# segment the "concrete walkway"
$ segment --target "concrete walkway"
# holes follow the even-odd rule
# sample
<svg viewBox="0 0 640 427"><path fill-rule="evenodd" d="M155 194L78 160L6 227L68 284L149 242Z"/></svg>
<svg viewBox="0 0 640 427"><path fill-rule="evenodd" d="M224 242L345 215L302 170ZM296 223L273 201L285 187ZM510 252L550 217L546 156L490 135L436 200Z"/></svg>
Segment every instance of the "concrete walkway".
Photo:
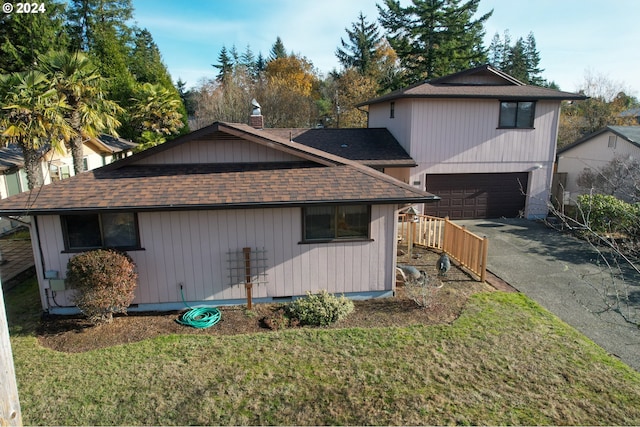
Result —
<svg viewBox="0 0 640 427"><path fill-rule="evenodd" d="M633 271L626 270L614 279L598 253L589 244L569 235L560 233L547 227L542 223L518 219L455 221L456 224L463 225L476 235L489 237L488 270L534 300L630 366L640 372L640 328L625 319L640 323L640 277ZM621 305L619 310L607 308L620 299L615 296L628 297L628 301Z"/></svg>

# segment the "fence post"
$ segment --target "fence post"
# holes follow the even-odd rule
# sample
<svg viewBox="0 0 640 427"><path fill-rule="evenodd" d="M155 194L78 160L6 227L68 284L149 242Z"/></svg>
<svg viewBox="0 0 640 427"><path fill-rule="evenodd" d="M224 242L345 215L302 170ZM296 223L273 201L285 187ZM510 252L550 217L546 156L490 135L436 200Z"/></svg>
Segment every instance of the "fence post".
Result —
<svg viewBox="0 0 640 427"><path fill-rule="evenodd" d="M412 251L414 243L415 229L415 223L411 217L410 218L411 222L409 223L408 228L408 254L410 258L412 255Z"/></svg>
<svg viewBox="0 0 640 427"><path fill-rule="evenodd" d="M443 252L447 252L446 249L448 247L447 242L448 233L446 232L449 221L449 217L445 215L442 231L442 248L441 248Z"/></svg>
<svg viewBox="0 0 640 427"><path fill-rule="evenodd" d="M482 257L481 272L480 279L481 277L481 282L485 282L486 278L486 266L488 254L488 238L485 236L483 236L482 245Z"/></svg>

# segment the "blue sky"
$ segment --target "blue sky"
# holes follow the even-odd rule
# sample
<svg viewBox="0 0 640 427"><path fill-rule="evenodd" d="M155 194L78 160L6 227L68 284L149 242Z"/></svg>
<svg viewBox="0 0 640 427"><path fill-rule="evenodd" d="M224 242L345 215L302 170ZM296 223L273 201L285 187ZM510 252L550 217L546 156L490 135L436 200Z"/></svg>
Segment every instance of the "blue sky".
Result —
<svg viewBox="0 0 640 427"><path fill-rule="evenodd" d="M347 38L345 28L350 28L361 10L369 22L377 20L376 0L189 0L182 2L174 0L133 0L136 24L151 31L174 81L180 78L190 87L197 85L202 78L212 78L217 73L213 66L223 45L229 48L234 44L240 53L249 45L255 54L260 52L267 57L276 37L280 36L287 50L304 55L324 74L339 66L334 53L342 38ZM513 40L533 32L542 61L543 77L559 84L562 90L575 91L588 73L595 76L603 75L633 96L640 96L640 56L637 51L640 40L640 1L636 0L493 0L481 0L478 15L493 9L493 14L486 24L486 47L496 32L502 35L507 29Z"/></svg>

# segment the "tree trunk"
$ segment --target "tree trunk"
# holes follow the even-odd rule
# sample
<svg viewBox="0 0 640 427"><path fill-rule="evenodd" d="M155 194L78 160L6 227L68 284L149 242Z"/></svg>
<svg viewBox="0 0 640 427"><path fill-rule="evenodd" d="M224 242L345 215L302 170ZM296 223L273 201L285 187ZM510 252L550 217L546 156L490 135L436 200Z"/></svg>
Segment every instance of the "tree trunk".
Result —
<svg viewBox="0 0 640 427"><path fill-rule="evenodd" d="M27 176L28 186L30 190L43 185L43 176L40 162L41 156L38 151L21 144L23 153L24 161L24 166Z"/></svg>
<svg viewBox="0 0 640 427"><path fill-rule="evenodd" d="M77 134L70 140L71 151L73 160L74 172L75 175L79 175L84 171L83 162L84 157L83 152L83 140L81 122L80 113L76 107L71 116L71 121L70 125Z"/></svg>

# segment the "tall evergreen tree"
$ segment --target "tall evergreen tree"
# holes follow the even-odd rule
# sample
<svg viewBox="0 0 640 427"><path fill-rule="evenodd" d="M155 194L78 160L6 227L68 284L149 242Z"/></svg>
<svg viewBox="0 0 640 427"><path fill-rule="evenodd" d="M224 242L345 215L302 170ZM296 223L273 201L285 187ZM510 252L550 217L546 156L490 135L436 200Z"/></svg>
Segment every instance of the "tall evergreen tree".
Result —
<svg viewBox="0 0 640 427"><path fill-rule="evenodd" d="M252 82L256 80L259 73L255 55L248 44L244 53L240 57L239 65L243 68L247 76Z"/></svg>
<svg viewBox="0 0 640 427"><path fill-rule="evenodd" d="M259 74L265 70L267 61L266 61L261 52L260 53L259 51L257 59L256 57L255 68L257 73Z"/></svg>
<svg viewBox="0 0 640 427"><path fill-rule="evenodd" d="M345 29L348 36L348 42L341 38L341 47L336 49L336 56L343 67L348 68L354 67L363 75L369 74L374 65L377 49L382 39L380 35L376 24L367 22L365 16L360 12L356 22L352 23L351 30Z"/></svg>
<svg viewBox="0 0 640 427"><path fill-rule="evenodd" d="M545 70L539 68L540 62L540 55L537 49L534 35L530 31L525 41L524 52L527 59L527 64L530 84L542 86L548 85L547 81L541 77L541 73Z"/></svg>
<svg viewBox="0 0 640 427"><path fill-rule="evenodd" d="M460 0L413 0L412 4L403 8L398 0L384 0L384 7L379 5L380 23L387 31L387 39L397 53L402 65L406 69L407 83L413 83L428 78L435 78L481 64L486 61L486 52L483 46L484 24L494 11L491 11L474 20L480 0L469 0L462 4Z"/></svg>
<svg viewBox="0 0 640 427"><path fill-rule="evenodd" d="M268 61L272 61L277 59L286 58L288 55L285 48L283 43L280 37L278 36L275 43L274 44L271 49L270 54Z"/></svg>
<svg viewBox="0 0 640 427"><path fill-rule="evenodd" d="M503 64L502 70L513 77L525 83L529 83L529 72L528 63L525 50L525 46L522 38L518 38L513 46L509 48L508 55Z"/></svg>
<svg viewBox="0 0 640 427"><path fill-rule="evenodd" d="M47 13L23 14L13 13L0 15L0 74L6 74L19 71L24 71L34 67L39 56L51 50L66 49L68 42L64 28L64 5L54 0L44 1Z"/></svg>
<svg viewBox="0 0 640 427"><path fill-rule="evenodd" d="M493 38L489 50L489 59L490 63L505 72L527 84L542 86L551 86L540 74L545 70L539 69L540 59L540 55L536 47L535 36L530 32L526 39L519 37L512 46L509 32L505 31L502 39L496 32Z"/></svg>
<svg viewBox="0 0 640 427"><path fill-rule="evenodd" d="M127 111L131 106L131 101L136 81L129 68L131 57L131 39L132 29L128 27L127 23L133 15L133 8L130 0L71 0L67 9L69 35L71 40L71 50L76 51L83 51L87 53L97 68L100 75L107 79L107 97L117 103ZM130 139L134 139L134 131L129 125L125 114L119 119L122 123L119 133L124 137Z"/></svg>
<svg viewBox="0 0 640 427"><path fill-rule="evenodd" d="M184 106L187 116L190 117L194 115L196 110L196 103L194 99L194 90L186 88L186 83L180 77L176 83L176 88Z"/></svg>
<svg viewBox="0 0 640 427"><path fill-rule="evenodd" d="M72 50L78 50L87 51L91 50L98 33L107 29L112 29L116 35L120 37L124 36L128 37L131 30L126 24L133 16L133 7L130 0L71 0L67 10L69 33L71 40L71 46Z"/></svg>
<svg viewBox="0 0 640 427"><path fill-rule="evenodd" d="M233 74L233 70L235 65L225 45L223 45L219 54L218 59L218 64L213 64L213 67L218 69L219 71L216 77L217 82L222 82L226 80L226 78Z"/></svg>
<svg viewBox="0 0 640 427"><path fill-rule="evenodd" d="M139 83L147 83L160 84L165 87L169 88L173 86L170 75L162 59L160 51L151 34L147 29L136 29L134 36L133 46L129 60L129 69L135 79Z"/></svg>

